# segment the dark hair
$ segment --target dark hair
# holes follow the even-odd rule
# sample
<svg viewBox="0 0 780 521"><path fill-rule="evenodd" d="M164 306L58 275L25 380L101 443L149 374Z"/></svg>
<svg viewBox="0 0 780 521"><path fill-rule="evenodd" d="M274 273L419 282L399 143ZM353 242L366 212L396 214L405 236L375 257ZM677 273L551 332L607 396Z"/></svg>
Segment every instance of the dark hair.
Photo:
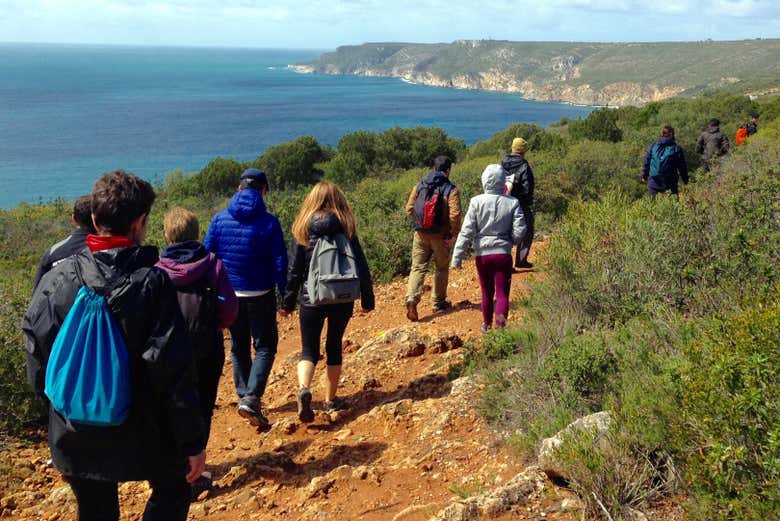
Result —
<svg viewBox="0 0 780 521"><path fill-rule="evenodd" d="M123 170L117 170L102 175L94 184L91 196L91 210L95 219L95 224L100 231L104 231L114 235L126 235L130 230L131 224L139 217L149 213L155 198L155 193L150 183L134 175Z"/></svg>
<svg viewBox="0 0 780 521"><path fill-rule="evenodd" d="M267 181L263 181L257 178L249 177L240 180L239 186L239 190L248 189L254 189L258 191L268 188Z"/></svg>
<svg viewBox="0 0 780 521"><path fill-rule="evenodd" d="M434 171L441 172L449 172L451 168L452 161L449 157L445 156L437 156L434 161L433 165Z"/></svg>
<svg viewBox="0 0 780 521"><path fill-rule="evenodd" d="M94 228L92 218L91 203L92 199L91 195L85 195L78 198L74 203L72 214L74 220L79 227L86 229L94 233Z"/></svg>
<svg viewBox="0 0 780 521"><path fill-rule="evenodd" d="M709 121L709 126L714 127L716 127L720 125L720 123L719 119L715 118L714 118Z"/></svg>
<svg viewBox="0 0 780 521"><path fill-rule="evenodd" d="M661 136L670 138L674 137L674 128L670 125L664 125L661 130Z"/></svg>

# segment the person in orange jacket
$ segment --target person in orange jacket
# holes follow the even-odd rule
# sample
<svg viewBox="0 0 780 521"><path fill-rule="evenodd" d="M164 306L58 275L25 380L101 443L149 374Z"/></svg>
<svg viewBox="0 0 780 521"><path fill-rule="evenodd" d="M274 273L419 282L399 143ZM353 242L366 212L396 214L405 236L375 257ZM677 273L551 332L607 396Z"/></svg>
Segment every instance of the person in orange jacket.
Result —
<svg viewBox="0 0 780 521"><path fill-rule="evenodd" d="M743 124L739 128L736 132L735 137L736 145L739 146L745 143L749 136L748 129L747 131L747 126Z"/></svg>

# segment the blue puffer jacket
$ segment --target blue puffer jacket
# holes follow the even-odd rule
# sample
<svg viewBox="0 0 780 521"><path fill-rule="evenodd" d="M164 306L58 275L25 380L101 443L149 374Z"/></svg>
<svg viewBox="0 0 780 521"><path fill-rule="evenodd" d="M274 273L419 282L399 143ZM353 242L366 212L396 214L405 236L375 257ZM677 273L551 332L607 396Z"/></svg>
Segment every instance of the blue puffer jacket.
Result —
<svg viewBox="0 0 780 521"><path fill-rule="evenodd" d="M236 291L259 291L272 290L276 284L281 294L285 293L287 257L285 240L279 220L268 212L260 193L253 189L244 189L237 192L230 201L227 209L216 214L212 220L203 245L221 260L227 272L229 280Z"/></svg>

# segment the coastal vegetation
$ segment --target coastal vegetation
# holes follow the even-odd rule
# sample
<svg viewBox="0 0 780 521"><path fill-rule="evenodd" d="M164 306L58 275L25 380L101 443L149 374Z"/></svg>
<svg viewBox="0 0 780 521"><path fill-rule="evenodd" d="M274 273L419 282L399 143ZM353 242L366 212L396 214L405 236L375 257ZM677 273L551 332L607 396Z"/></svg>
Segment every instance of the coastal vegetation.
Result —
<svg viewBox="0 0 780 521"><path fill-rule="evenodd" d="M452 374L480 374L488 383L480 409L497 428L514 433L509 440L519 453L533 454L541 441L583 414L608 410L616 427L608 432L609 451L596 451L586 442L569 444L561 455L571 469L569 480L596 516L605 508L615 520L625 515L625 507L638 507L679 490L686 494L691 515L699 519L770 519L780 508L780 411L776 397L780 389L780 308L777 304L780 260L780 98L753 101L742 95L722 93L693 99L673 99L643 106L596 110L586 120L561 121L547 128L518 123L471 147L438 129L420 128L348 133L332 148L306 136L272 147L250 162L217 157L195 173L171 172L157 187L159 197L151 215L149 243L162 245L162 214L173 205L187 206L199 216L202 233L212 215L226 204L244 167L255 166L268 170L272 190L267 199L268 208L279 216L287 235L302 198L318 178L332 179L344 187L358 217L360 238L375 276L384 281L408 272L411 237L404 207L409 191L440 153L457 158L451 177L463 192L463 201L481 192L480 175L486 164L498 162L516 135L529 141L528 159L536 172L538 225L549 238L543 252L545 277L533 287L509 329L489 335L480 346L472 346ZM40 421L41 409L26 387L20 320L30 297L32 279L40 253L69 233L69 204L64 200L0 211L0 429L7 435L20 434ZM679 200L667 196L649 201L639 177L643 154L666 123L673 125L694 174ZM759 133L727 157L712 174L703 174L693 144L709 118L718 116L728 136L753 113L760 115Z"/></svg>

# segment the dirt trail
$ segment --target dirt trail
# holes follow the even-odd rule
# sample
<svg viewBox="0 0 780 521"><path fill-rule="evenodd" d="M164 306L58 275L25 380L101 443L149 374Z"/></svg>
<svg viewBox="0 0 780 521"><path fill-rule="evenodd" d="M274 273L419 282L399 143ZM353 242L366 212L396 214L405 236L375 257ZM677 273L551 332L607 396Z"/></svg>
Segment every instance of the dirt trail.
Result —
<svg viewBox="0 0 780 521"><path fill-rule="evenodd" d="M192 505L190 519L232 520L303 519L424 520L434 516L452 501L498 487L523 471L523 466L491 432L475 409L481 386L471 378L448 381L447 370L463 356L465 342L479 342L480 290L473 262L466 263L464 269L451 272L449 296L455 306L450 312L432 315L427 291L420 306L421 321L415 324L406 321L404 308L405 280L377 287L377 309L371 313L356 312L346 335L343 379L339 394L348 400L349 409L329 416L319 411L313 424L299 424L295 413L296 367L300 340L296 316L280 319L280 348L263 403L273 427L269 432L259 432L237 415L229 353L223 373L208 450L208 468L213 474L217 487ZM53 520L74 518L75 506L67 486L46 462L49 457L45 443L25 444L16 442L0 454L4 485L0 485L0 517ZM526 504L496 509L495 519L570 519L560 508L562 499L571 495L534 474L534 490ZM149 493L146 483L127 483L120 486L123 519L138 519ZM324 363L319 365L313 388L315 411L322 405ZM527 290L526 282L535 274L525 272L513 275L513 299Z"/></svg>

